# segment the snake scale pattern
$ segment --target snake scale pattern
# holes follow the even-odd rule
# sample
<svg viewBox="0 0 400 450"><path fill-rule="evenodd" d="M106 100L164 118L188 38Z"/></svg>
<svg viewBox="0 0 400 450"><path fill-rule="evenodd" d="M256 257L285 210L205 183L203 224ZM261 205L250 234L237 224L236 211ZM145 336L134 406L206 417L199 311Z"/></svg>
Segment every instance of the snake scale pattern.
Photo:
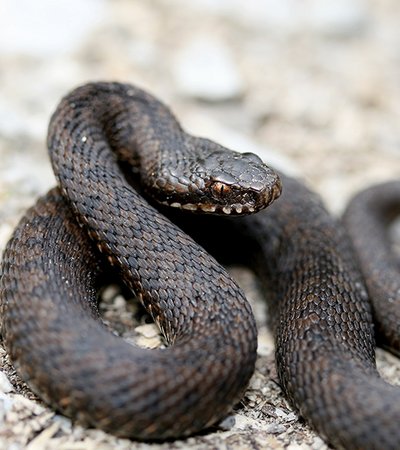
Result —
<svg viewBox="0 0 400 450"><path fill-rule="evenodd" d="M317 196L298 181L276 173L254 155L234 153L213 142L186 134L167 107L149 94L133 86L116 83L92 83L74 90L62 100L50 122L48 141L50 157L59 184L33 206L21 220L4 252L0 282L2 336L15 367L35 392L54 408L86 425L98 427L120 436L148 440L173 438L191 435L219 421L241 396L253 372L256 357L257 333L252 311L240 289L216 260L248 263L258 275L267 295L276 346L276 362L282 390L295 409L334 447L353 449L394 449L400 446L400 389L383 382L375 368L375 319L378 342L399 354L400 312L399 260L388 238L389 225L400 211L400 182L393 182L365 192L351 202L343 218L348 231L328 213ZM148 350L127 344L104 325L98 311L98 294L108 277L110 263L126 285L135 292L162 331L168 345L166 349ZM201 216L179 210L213 213ZM172 214L163 205L171 206Z"/></svg>

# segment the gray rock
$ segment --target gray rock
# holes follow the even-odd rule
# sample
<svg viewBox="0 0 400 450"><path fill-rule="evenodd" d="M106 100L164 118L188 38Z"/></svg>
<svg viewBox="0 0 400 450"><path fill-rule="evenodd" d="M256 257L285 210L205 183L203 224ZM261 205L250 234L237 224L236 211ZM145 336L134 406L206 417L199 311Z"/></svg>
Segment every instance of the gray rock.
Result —
<svg viewBox="0 0 400 450"><path fill-rule="evenodd" d="M81 44L84 37L91 31L103 14L105 5L104 0L87 0L83 2L76 0L60 0L56 2L49 0L42 0L38 3L27 0L20 0L19 2L7 1L2 7L2 25L0 29L0 53L12 54L17 53L40 57L69 52Z"/></svg>
<svg viewBox="0 0 400 450"><path fill-rule="evenodd" d="M347 37L357 34L364 29L368 22L368 18L365 6L363 1L356 0L350 1L346 0L326 1L321 1L315 0L311 2L312 6L309 10L309 15L308 20L311 27L316 31L324 35L328 35L336 37Z"/></svg>
<svg viewBox="0 0 400 450"><path fill-rule="evenodd" d="M217 39L204 36L200 36L191 40L177 52L174 73L177 86L180 92L187 96L215 102L229 100L240 96L243 91L243 84L242 79L234 61L231 53L224 43Z"/></svg>

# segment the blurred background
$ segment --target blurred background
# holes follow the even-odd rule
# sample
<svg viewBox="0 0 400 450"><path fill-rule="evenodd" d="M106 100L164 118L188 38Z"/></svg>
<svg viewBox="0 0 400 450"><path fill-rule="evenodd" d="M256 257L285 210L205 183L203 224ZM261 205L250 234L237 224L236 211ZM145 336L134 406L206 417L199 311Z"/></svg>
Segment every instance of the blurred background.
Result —
<svg viewBox="0 0 400 450"><path fill-rule="evenodd" d="M49 117L62 96L81 83L97 80L116 80L133 83L147 89L170 105L185 128L194 133L214 139L239 151L256 151L268 162L288 172L303 176L308 184L321 194L332 212L339 214L351 195L367 185L400 176L400 3L395 0L105 0L0 0L0 251L3 247L24 210L55 183L48 160L45 141ZM324 448L321 440L308 437L307 445L302 447L301 438L292 438L290 448ZM275 442L259 448L279 448L279 439Z"/></svg>

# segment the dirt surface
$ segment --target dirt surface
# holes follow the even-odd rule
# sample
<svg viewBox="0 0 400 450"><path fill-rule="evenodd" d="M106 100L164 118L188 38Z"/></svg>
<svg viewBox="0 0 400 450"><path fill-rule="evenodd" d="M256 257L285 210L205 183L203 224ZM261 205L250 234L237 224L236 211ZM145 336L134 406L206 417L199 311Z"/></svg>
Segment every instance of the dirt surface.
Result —
<svg viewBox="0 0 400 450"><path fill-rule="evenodd" d="M400 133L398 129L400 114L400 5L397 0L339 0L332 2L313 0L155 0L144 2L129 0L19 1L5 0L0 5L0 244L1 251L24 210L54 183L45 147L46 128L50 115L62 95L84 81L117 80L134 83L148 89L172 106L185 128L242 151L256 151L267 161L291 173L301 174L310 186L320 193L333 213L339 214L352 194L368 185L400 176ZM219 427L187 440L161 444L144 444L116 438L97 430L84 430L44 406L17 377L4 351L0 347L0 449L187 449L326 449L324 442L301 422L282 397L274 366L272 340L265 325L264 303L255 289L252 274L240 268L233 268L254 307L260 330L257 370L242 401ZM106 294L104 317L126 338L151 347L161 343L157 331L135 305L123 298L117 288L111 287ZM400 362L386 353L378 350L378 365L385 378L400 384Z"/></svg>

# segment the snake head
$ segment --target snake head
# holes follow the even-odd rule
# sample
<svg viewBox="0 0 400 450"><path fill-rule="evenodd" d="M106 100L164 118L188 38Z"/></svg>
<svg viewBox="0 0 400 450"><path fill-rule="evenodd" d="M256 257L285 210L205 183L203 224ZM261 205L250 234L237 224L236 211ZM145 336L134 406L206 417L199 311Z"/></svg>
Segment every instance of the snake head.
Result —
<svg viewBox="0 0 400 450"><path fill-rule="evenodd" d="M278 175L270 168L256 155L252 153L241 153L235 152L206 139L196 138L191 138L188 148L187 156L181 157L177 163L167 169L165 164L162 172L162 176L152 184L153 188L150 194L161 203L173 207L198 212L225 215L241 215L254 213L270 205L281 194L281 183Z"/></svg>
<svg viewBox="0 0 400 450"><path fill-rule="evenodd" d="M239 153L222 149L211 153L201 162L209 174L205 184L205 190L209 195L203 199L203 204L207 204L211 210L215 207L215 213L220 214L238 215L254 213L270 205L281 193L281 183L278 175L270 168L256 155L252 153ZM207 209L203 206L202 210Z"/></svg>

